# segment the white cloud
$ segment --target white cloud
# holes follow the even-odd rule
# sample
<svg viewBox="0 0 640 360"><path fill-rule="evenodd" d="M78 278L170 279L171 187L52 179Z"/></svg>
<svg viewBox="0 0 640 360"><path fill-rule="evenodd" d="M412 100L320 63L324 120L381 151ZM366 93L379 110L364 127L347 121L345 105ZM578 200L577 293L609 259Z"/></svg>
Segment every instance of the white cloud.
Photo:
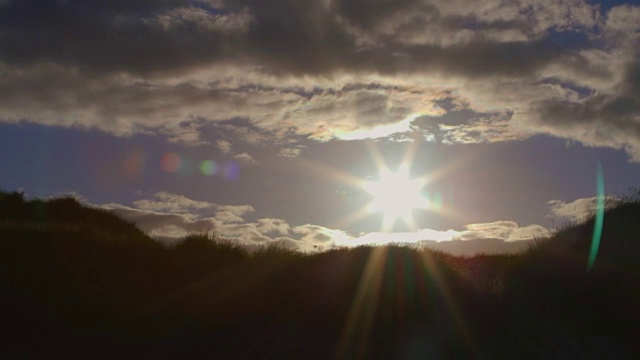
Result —
<svg viewBox="0 0 640 360"><path fill-rule="evenodd" d="M258 224L257 228L261 233L266 234L273 233L283 235L288 235L290 230L290 225L282 219L267 218L257 219L257 224Z"/></svg>
<svg viewBox="0 0 640 360"><path fill-rule="evenodd" d="M515 221L497 221L490 223L482 223L465 225L466 230L461 232L456 238L465 241L481 239L497 239L505 241L515 241L528 240L548 237L550 234L549 230L539 225L534 224L523 227L519 226Z"/></svg>
<svg viewBox="0 0 640 360"><path fill-rule="evenodd" d="M212 208L216 207L216 205L212 203L201 201L196 201L180 195L163 192L154 193L153 199L143 199L134 201L133 204L137 209L143 210L147 210L164 213L185 214L200 210Z"/></svg>
<svg viewBox="0 0 640 360"><path fill-rule="evenodd" d="M157 237L180 238L192 233L200 233L212 231L216 226L216 220L211 218L199 218L193 214L174 214L157 212L149 210L138 209L118 204L110 203L99 206L105 209L112 211L123 218L133 222L144 231L153 237Z"/></svg>
<svg viewBox="0 0 640 360"><path fill-rule="evenodd" d="M249 154L245 152L243 153L237 154L233 156L233 160L234 159L241 163L245 165L256 165L258 162Z"/></svg>
<svg viewBox="0 0 640 360"><path fill-rule="evenodd" d="M227 211L239 216L241 216L245 214L250 213L254 211L254 208L250 205L217 205L217 209L221 211Z"/></svg>
<svg viewBox="0 0 640 360"><path fill-rule="evenodd" d="M231 152L231 150L232 146L230 142L225 140L218 140L216 143L217 148L225 155Z"/></svg>
<svg viewBox="0 0 640 360"><path fill-rule="evenodd" d="M640 22L637 21L640 19L640 7L627 4L611 8L607 15L605 29L609 36L623 37L627 39L630 38L637 38L640 34Z"/></svg>
<svg viewBox="0 0 640 360"><path fill-rule="evenodd" d="M278 155L280 157L287 157L291 158L299 156L301 152L301 149L299 148L281 148Z"/></svg>
<svg viewBox="0 0 640 360"><path fill-rule="evenodd" d="M454 230L440 231L429 229L422 229L415 232L389 233L374 232L365 234L356 238L350 240L346 243L341 245L354 246L372 244L377 245L381 245L393 243L408 244L414 244L423 241L449 241L459 236L460 232Z"/></svg>
<svg viewBox="0 0 640 360"><path fill-rule="evenodd" d="M336 247L350 247L362 245L383 245L393 243L438 249L460 255L472 255L479 252L515 252L523 249L528 240L546 237L550 231L540 225L532 225L521 227L515 222L509 221L466 225L464 231L423 229L415 232L393 233L369 233L353 236L344 231L311 224L292 226L282 219L272 218L263 218L252 221L244 218L255 210L251 205L222 205L193 200L179 195L162 192L155 195L155 199L161 198L179 204L174 207L180 213L171 213L172 208L162 205L158 200L136 200L133 205L142 205L138 208L112 203L101 206L135 223L150 235L165 241L175 241L189 234L195 233L212 232L252 248L269 244L306 252L322 251ZM217 212L212 216L205 215L212 208ZM515 242L525 244L516 246L508 245Z"/></svg>
<svg viewBox="0 0 640 360"><path fill-rule="evenodd" d="M553 200L548 202L551 209L551 215L561 219L576 223L582 222L587 220L591 217L595 215L596 207L596 197L590 197L588 198L581 198L570 202L566 202L559 200ZM608 208L617 204L622 200L612 196L607 196L605 200L605 206Z"/></svg>
<svg viewBox="0 0 640 360"><path fill-rule="evenodd" d="M230 211L218 211L215 215L215 219L220 222L223 223L239 223L244 222L244 219L240 216Z"/></svg>
<svg viewBox="0 0 640 360"><path fill-rule="evenodd" d="M255 211L251 205L222 205L190 199L180 195L162 192L153 195L153 199L140 199L133 202L134 207L112 203L99 206L109 210L136 224L151 236L169 241L174 241L193 233L214 232L220 236L248 246L271 244L297 249L303 251L316 251L330 248L341 242L345 242L350 236L342 231L315 225L303 225L292 228L285 220L274 218L262 218L255 221L248 221L243 217ZM211 211L216 211L212 217L206 214Z"/></svg>
<svg viewBox="0 0 640 360"><path fill-rule="evenodd" d="M344 244L352 238L346 232L339 230L327 228L322 226L308 224L306 225L296 226L291 230L295 234L303 235L300 240L313 245L339 245Z"/></svg>
<svg viewBox="0 0 640 360"><path fill-rule="evenodd" d="M218 210L215 214L215 219L222 224L231 223L242 223L246 221L241 217L254 211L253 207L249 205L217 205L216 208Z"/></svg>

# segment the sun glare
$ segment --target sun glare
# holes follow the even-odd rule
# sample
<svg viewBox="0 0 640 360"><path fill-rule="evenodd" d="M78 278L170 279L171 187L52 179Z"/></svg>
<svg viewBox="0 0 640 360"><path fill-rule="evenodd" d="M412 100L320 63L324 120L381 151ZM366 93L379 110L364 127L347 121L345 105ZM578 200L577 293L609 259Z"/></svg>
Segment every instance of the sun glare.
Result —
<svg viewBox="0 0 640 360"><path fill-rule="evenodd" d="M368 181L363 184L364 189L374 196L367 209L371 212L382 212L383 216L383 230L390 230L399 218L406 224L412 228L414 224L413 215L413 209L428 208L428 200L423 197L421 193L422 189L425 184L424 180L410 178L408 166L402 166L397 172L393 173L387 169L381 170L379 181Z"/></svg>
<svg viewBox="0 0 640 360"><path fill-rule="evenodd" d="M443 240L451 240L456 234L438 232L427 234L422 233L425 229L420 229L420 221L414 217L416 210L423 210L447 217L456 216L450 210L444 207L444 200L441 192L424 189L430 184L444 175L462 166L462 162L452 162L445 167L434 169L417 177L411 177L413 161L418 146L414 144L408 144L403 157L398 161L399 167L396 171L392 171L388 164L373 143L369 143L369 152L378 173L377 179L367 179L318 163L304 163L307 170L317 175L358 189L371 195L371 202L336 220L332 227L338 229L343 228L370 217L375 213L382 214L382 223L379 231L362 239L365 243L376 244L382 244L392 242L416 242L425 238ZM345 244L355 245L356 241L352 238L344 238ZM397 222L407 226L396 227ZM393 233L393 238L386 237ZM405 233L396 231L410 231Z"/></svg>

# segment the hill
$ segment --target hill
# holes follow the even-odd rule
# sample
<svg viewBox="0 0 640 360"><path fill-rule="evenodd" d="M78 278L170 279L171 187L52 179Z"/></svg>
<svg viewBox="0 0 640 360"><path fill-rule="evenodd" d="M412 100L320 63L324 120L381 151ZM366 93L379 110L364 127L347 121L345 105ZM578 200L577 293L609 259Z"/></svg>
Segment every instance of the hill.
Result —
<svg viewBox="0 0 640 360"><path fill-rule="evenodd" d="M173 247L162 246L126 221L106 211L83 206L74 199L26 200L21 194L1 192L0 197L0 293L3 324L10 334L3 337L3 358L182 358L206 356L216 358L436 358L560 358L637 358L640 350L636 337L640 332L640 222L640 202L631 198L605 213L600 252L592 270L586 271L595 219L569 226L520 254L459 257L440 251L393 246L338 249L309 256L273 247L250 253L214 235L192 235Z"/></svg>

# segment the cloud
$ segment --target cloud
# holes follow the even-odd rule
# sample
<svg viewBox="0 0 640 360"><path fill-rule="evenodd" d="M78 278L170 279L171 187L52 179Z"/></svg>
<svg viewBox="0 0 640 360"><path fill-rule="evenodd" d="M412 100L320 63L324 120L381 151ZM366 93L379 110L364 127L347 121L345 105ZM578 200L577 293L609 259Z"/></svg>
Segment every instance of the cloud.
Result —
<svg viewBox="0 0 640 360"><path fill-rule="evenodd" d="M155 193L150 199L141 199L133 201L131 206L113 203L96 206L112 211L122 217L133 222L151 236L165 242L172 243L192 233L205 233L214 232L222 237L227 238L249 247L270 244L296 249L302 251L317 251L330 248L350 237L342 231L310 224L292 227L284 220L275 218L260 218L253 221L244 218L254 212L254 208L249 205L224 205L194 200L181 195L164 192Z"/></svg>
<svg viewBox="0 0 640 360"><path fill-rule="evenodd" d="M30 64L45 61L68 64L72 66L100 72L121 71L140 73L150 73L188 66L196 66L204 61L220 57L223 53L223 46L237 37L224 24L241 24L241 12L230 14L215 14L215 9L211 9L206 14L190 7L190 1L178 0L151 1L137 0L122 2L103 2L71 0L67 1L25 0L11 2L4 6L0 22L3 34L0 56L4 62Z"/></svg>
<svg viewBox="0 0 640 360"><path fill-rule="evenodd" d="M218 209L222 211L226 211L232 213L236 215L241 216L245 214L250 213L254 211L254 208L250 205L218 205L217 208Z"/></svg>
<svg viewBox="0 0 640 360"><path fill-rule="evenodd" d="M246 221L241 217L254 211L253 207L249 205L217 205L216 208L218 210L215 214L215 219L222 224L233 223L241 223Z"/></svg>
<svg viewBox="0 0 640 360"><path fill-rule="evenodd" d="M201 128L233 119L244 119L256 128L228 127L229 131L251 132L244 142L264 143L266 134L281 141L299 136L324 141L335 138L358 139L419 131L429 140L450 143L512 141L540 133L577 141L589 146L601 146L625 149L634 161L640 161L638 49L640 6L621 5L606 11L583 0L543 1L390 1L338 0L316 1L278 0L267 3L253 0L226 1L142 0L119 2L22 0L3 3L0 18L0 120L6 122L28 121L49 125L94 128L124 137L136 133L155 134L179 142L195 144L206 142ZM413 121L425 115L435 117L447 115L436 103L447 96L465 102L470 115L454 124L438 123L430 127ZM216 143L223 153L231 151L229 144ZM283 150L282 155L295 155L297 150Z"/></svg>
<svg viewBox="0 0 640 360"><path fill-rule="evenodd" d="M521 228L516 222L510 221L497 221L491 223L469 224L465 226L466 230L461 232L455 239L468 241L482 239L496 239L510 242L515 241L528 240L548 237L550 233L547 229L539 225L533 224Z"/></svg>
<svg viewBox="0 0 640 360"><path fill-rule="evenodd" d="M512 126L511 121L513 113L508 111L480 112L475 111L462 99L450 95L438 101L438 105L450 103L444 106L448 109L439 116L420 116L411 123L415 128L423 130L426 140L448 144L491 143L495 142L521 140L530 137L532 132Z"/></svg>
<svg viewBox="0 0 640 360"><path fill-rule="evenodd" d="M299 156L302 150L303 149L297 148L281 148L278 154L279 157L286 157L291 158Z"/></svg>
<svg viewBox="0 0 640 360"><path fill-rule="evenodd" d="M242 164L247 165L254 165L258 163L251 155L245 152L243 153L237 154L233 156L233 158Z"/></svg>
<svg viewBox="0 0 640 360"><path fill-rule="evenodd" d="M189 234L214 232L222 237L252 248L269 244L306 252L320 251L338 247L350 247L362 245L382 245L394 243L417 247L426 247L446 251L456 255L472 255L478 253L505 253L515 252L525 249L530 242L551 235L547 229L538 225L532 225L521 227L515 222L507 221L466 225L463 231L423 229L414 232L396 233L366 233L359 236L353 236L344 231L311 224L292 226L283 219L273 218L260 218L253 220L247 218L255 211L251 205L223 205L194 200L180 195L161 192L154 195L151 200L140 199L133 202L133 206L111 203L97 206L112 211L126 219L135 223L143 230L159 240L172 243ZM550 202L558 206L554 208L554 213L563 214L563 209L571 205ZM174 207L165 206L161 200L176 204Z"/></svg>
<svg viewBox="0 0 640 360"><path fill-rule="evenodd" d="M601 147L608 147L627 150L633 162L640 162L640 107L640 98L622 93L615 94L600 94L592 97L582 102L573 102L553 100L543 102L539 105L540 121L541 128L546 129L550 133L559 137L575 140L590 146Z"/></svg>
<svg viewBox="0 0 640 360"><path fill-rule="evenodd" d="M454 230L440 231L429 229L422 229L415 232L389 233L376 232L368 233L348 241L345 245L354 246L372 244L381 245L394 243L413 244L425 241L434 241L438 242L451 240L457 237L460 233Z"/></svg>
<svg viewBox="0 0 640 360"><path fill-rule="evenodd" d="M230 211L218 211L215 216L215 219L222 223L239 223L244 222L244 219L240 216Z"/></svg>
<svg viewBox="0 0 640 360"><path fill-rule="evenodd" d="M558 3L526 2L503 3L491 0L480 5L471 0L458 2L453 6L434 1L371 2L344 0L304 2L293 0L276 0L267 4L253 0L209 2L178 0L154 1L138 0L122 3L100 3L75 0L56 2L41 0L12 1L3 8L3 35L0 55L6 63L29 64L45 60L103 72L108 71L148 74L183 71L191 68L234 61L246 65L258 64L269 71L299 74L315 74L342 69L380 72L411 71L433 68L468 74L531 72L568 52L560 47L549 49L546 37L552 28L577 30L592 27L596 20L595 8L582 1L563 1Z"/></svg>
<svg viewBox="0 0 640 360"><path fill-rule="evenodd" d="M390 233L375 232L363 234L358 237L349 238L336 245L353 246L372 244L381 245L395 243L421 245L429 244L430 248L437 244L455 243L455 245L437 245L436 248L441 249L450 248L455 249L455 253L464 253L459 247L464 247L463 243L469 242L476 245L469 245L470 249L478 250L477 244L487 244L487 252L502 252L498 249L520 249L520 246L512 246L507 243L545 238L551 235L550 231L542 226L535 224L522 227L512 221L495 221L497 222L472 224L465 225L465 230L460 231L451 229L444 231L429 229L423 229L412 232Z"/></svg>
<svg viewBox="0 0 640 360"><path fill-rule="evenodd" d="M217 148L225 155L231 152L231 147L232 147L230 142L225 140L217 140L216 145Z"/></svg>
<svg viewBox="0 0 640 360"><path fill-rule="evenodd" d="M570 202L566 202L559 200L553 200L548 202L551 210L551 216L556 217L574 223L579 223L587 220L595 214L596 206L596 197L592 197L588 198L581 198ZM605 202L607 208L614 206L622 201L619 197L607 196Z"/></svg>
<svg viewBox="0 0 640 360"><path fill-rule="evenodd" d="M133 222L144 231L153 237L164 237L177 239L192 233L199 233L208 232L216 227L216 220L211 218L198 218L190 214L171 214L139 209L119 204L110 203L99 206L105 209L112 211L123 218Z"/></svg>
<svg viewBox="0 0 640 360"><path fill-rule="evenodd" d="M215 232L221 236L235 241L245 245L249 245L269 243L274 240L257 230L255 223L243 223L241 224L226 224L216 227Z"/></svg>
<svg viewBox="0 0 640 360"><path fill-rule="evenodd" d="M264 234L268 234L273 233L283 235L289 235L290 227L288 223L281 219L267 218L257 220L258 225L257 227L260 232Z"/></svg>
<svg viewBox="0 0 640 360"><path fill-rule="evenodd" d="M321 245L325 244L331 245L336 244L338 245L343 244L352 238L344 231L327 228L322 226L308 224L306 225L297 226L292 229L293 234L303 235L299 240L315 245Z"/></svg>
<svg viewBox="0 0 640 360"><path fill-rule="evenodd" d="M241 11L236 13L228 14L213 13L209 10L192 6L167 10L147 20L147 24L159 25L163 29L170 32L179 31L185 27L193 26L197 29L217 34L243 33L247 31L252 18L247 11ZM223 4L220 2L217 4L210 3L214 9L219 7Z"/></svg>
<svg viewBox="0 0 640 360"><path fill-rule="evenodd" d="M201 201L196 201L180 195L163 192L159 192L153 195L153 199L144 199L133 201L135 208L142 210L148 210L163 213L187 214L195 211L217 207L212 203Z"/></svg>

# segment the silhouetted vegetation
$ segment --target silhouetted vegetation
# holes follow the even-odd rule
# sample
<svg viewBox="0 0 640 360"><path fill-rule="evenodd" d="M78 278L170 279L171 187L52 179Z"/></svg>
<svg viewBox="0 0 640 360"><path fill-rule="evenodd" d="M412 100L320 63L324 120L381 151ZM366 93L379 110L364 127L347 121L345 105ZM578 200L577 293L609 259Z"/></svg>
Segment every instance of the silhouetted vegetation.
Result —
<svg viewBox="0 0 640 360"><path fill-rule="evenodd" d="M306 255L275 247L250 252L212 234L191 235L173 247L163 246L126 221L106 211L83 206L74 199L27 200L19 193L0 192L0 293L4 331L2 358L181 358L205 356L209 358L444 358L569 358L637 358L640 353L640 227L640 201L633 197L606 211L600 254L590 272L586 267L594 219L562 228L553 238L542 240L521 254L458 257L443 252L395 246L346 248Z"/></svg>

